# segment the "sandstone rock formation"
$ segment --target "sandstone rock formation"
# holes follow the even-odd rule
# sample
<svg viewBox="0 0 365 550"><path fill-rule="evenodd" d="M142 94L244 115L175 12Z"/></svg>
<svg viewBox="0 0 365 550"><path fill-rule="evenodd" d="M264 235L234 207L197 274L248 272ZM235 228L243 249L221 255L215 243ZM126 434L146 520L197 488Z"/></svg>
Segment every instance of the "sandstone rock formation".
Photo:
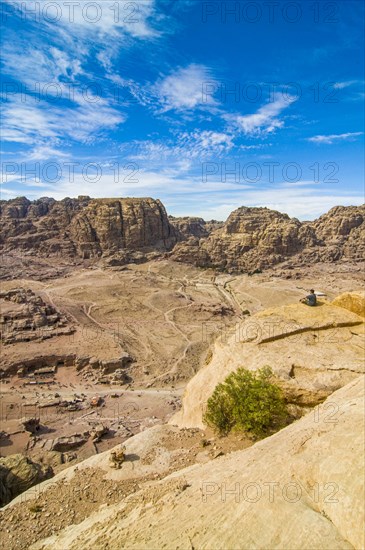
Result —
<svg viewBox="0 0 365 550"><path fill-rule="evenodd" d="M327 550L360 549L364 547L363 476L364 459L363 454L364 439L363 420L364 396L364 377L361 376L333 394L323 405L303 418L272 436L247 449L234 452L206 464L194 465L174 473L159 481L152 481L130 495L96 509L85 516L83 521L61 528L60 532L31 545L32 550L56 550L85 548L118 550L121 546L140 549L169 548L253 548ZM90 467L85 496L91 491L92 478L99 479L97 471L101 468L105 476L114 480L133 478L137 475L126 463L119 471L109 467L110 451L86 460L80 467ZM139 449L143 440L148 441L148 431L125 442L127 456ZM43 490L44 508L52 504L54 479ZM70 480L77 474L74 467L56 476L59 480ZM20 513L15 501L6 513ZM336 413L335 421L328 421L334 405ZM152 440L157 435L151 429ZM83 471L77 471L80 480ZM108 485L105 477L102 485Z"/></svg>
<svg viewBox="0 0 365 550"><path fill-rule="evenodd" d="M136 263L155 258L173 249L171 256L173 260L191 263L200 267L212 267L231 272L251 272L268 268L289 259L304 265L322 261L336 261L342 259L361 261L365 255L365 206L336 207L313 222L302 222L285 214L265 208L239 208L232 213L225 223L213 221L207 222L200 218L189 217L181 218L168 217L162 202L150 198L96 199L82 196L77 199L66 198L60 201L45 197L32 202L23 197L7 201L0 201L0 228L1 232L0 249L4 254L15 251L27 258L27 254L58 255L62 258L97 259L102 257L110 265L118 265L130 262Z"/></svg>
<svg viewBox="0 0 365 550"><path fill-rule="evenodd" d="M335 260L343 256L355 259L363 260L365 256L365 205L357 207L348 207L338 206L331 209L317 220L311 224L322 246L325 245L328 251L322 251L321 258L322 261L328 257Z"/></svg>
<svg viewBox="0 0 365 550"><path fill-rule="evenodd" d="M169 249L176 243L175 231L168 221L166 212L161 202L150 198L140 199L127 198L123 199L90 199L90 197L68 198L58 201L46 197L32 202L23 197L12 200L0 202L1 224L0 222L1 238L0 244L3 250L31 251L41 254L58 254L62 257L71 257L78 256L84 258L115 255L121 253L158 249L163 252Z"/></svg>
<svg viewBox="0 0 365 550"><path fill-rule="evenodd" d="M204 427L203 416L207 400L213 392L216 385L224 380L227 375L241 367L254 370L267 366L271 367L295 414L301 414L301 409L318 404L327 396L364 372L364 318L346 309L323 302L313 308L299 303L265 310L238 324L233 334L222 333L221 337L215 342L211 360L190 380L185 390L182 409L170 422L182 427Z"/></svg>
<svg viewBox="0 0 365 550"><path fill-rule="evenodd" d="M199 238L206 237L214 230L218 229L224 225L224 223L214 220L207 222L203 219L198 217L177 217L169 216L169 221L175 228L178 234L179 240L183 240L187 239L191 237L195 237Z"/></svg>
<svg viewBox="0 0 365 550"><path fill-rule="evenodd" d="M334 299L332 303L337 306L347 309L353 312L362 317L365 317L365 291L361 292L350 292L344 293Z"/></svg>
<svg viewBox="0 0 365 550"><path fill-rule="evenodd" d="M295 258L296 262L305 264L320 261L335 261L344 258L356 260L364 259L365 253L365 205L361 207L336 207L314 222L301 222L282 213L265 208L252 208L242 207L232 212L223 227L214 231L206 238L201 238L197 235L176 245L172 254L173 259L194 264L201 267L212 267L231 272L251 272L268 268L289 258Z"/></svg>
<svg viewBox="0 0 365 550"><path fill-rule="evenodd" d="M14 454L0 459L0 506L5 505L18 495L25 491L36 484L52 476L52 470L34 462L28 458L20 454Z"/></svg>

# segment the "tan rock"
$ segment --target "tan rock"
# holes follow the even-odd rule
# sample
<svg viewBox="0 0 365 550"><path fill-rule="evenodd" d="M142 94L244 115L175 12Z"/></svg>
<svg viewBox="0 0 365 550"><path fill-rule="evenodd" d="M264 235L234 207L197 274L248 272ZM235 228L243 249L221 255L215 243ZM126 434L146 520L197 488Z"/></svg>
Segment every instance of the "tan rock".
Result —
<svg viewBox="0 0 365 550"><path fill-rule="evenodd" d="M333 305L347 309L353 312L362 317L365 317L365 292L349 292L340 295L333 300Z"/></svg>
<svg viewBox="0 0 365 550"><path fill-rule="evenodd" d="M363 500L364 438L363 421L364 399L364 377L360 377L335 393L315 411L274 435L245 450L234 452L203 465L195 465L170 475L160 482L154 482L137 493L117 504L99 509L77 526L72 525L60 533L33 545L31 550L46 550L106 548L116 550L125 545L132 549L179 548L187 549L196 548L260 548L302 550L362 549L364 545L364 505Z"/></svg>
<svg viewBox="0 0 365 550"><path fill-rule="evenodd" d="M208 400L217 384L223 381L232 372L241 367L254 370L267 366L271 367L278 381L282 386L289 401L296 405L311 406L320 402L331 393L346 384L364 371L364 342L363 338L364 326L363 318L348 310L324 302L316 307L309 307L300 303L262 311L236 326L233 334L223 333L214 346L212 359L189 382L185 390L181 410L169 421L181 427L205 427L202 418Z"/></svg>
<svg viewBox="0 0 365 550"><path fill-rule="evenodd" d="M28 458L20 454L9 455L5 458L0 458L0 506L8 503L15 497L36 484L52 476L52 469L34 462Z"/></svg>

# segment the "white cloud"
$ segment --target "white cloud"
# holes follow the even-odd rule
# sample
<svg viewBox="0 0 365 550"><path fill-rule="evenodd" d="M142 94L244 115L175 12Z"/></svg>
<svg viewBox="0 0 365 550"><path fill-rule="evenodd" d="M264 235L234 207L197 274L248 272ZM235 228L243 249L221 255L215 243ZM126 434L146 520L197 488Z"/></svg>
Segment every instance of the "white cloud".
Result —
<svg viewBox="0 0 365 550"><path fill-rule="evenodd" d="M337 141L353 141L359 136L363 135L363 132L355 132L351 133L338 134L324 135L318 135L308 138L307 140L314 143L321 144L332 144Z"/></svg>
<svg viewBox="0 0 365 550"><path fill-rule="evenodd" d="M355 80L350 80L352 81L348 81L338 82L334 83L333 86L336 89L343 89L357 83L357 81Z"/></svg>
<svg viewBox="0 0 365 550"><path fill-rule="evenodd" d="M65 160L70 158L70 154L64 152L49 145L42 144L37 146L31 151L26 153L26 161L31 162L47 160L52 159L61 159Z"/></svg>
<svg viewBox="0 0 365 550"><path fill-rule="evenodd" d="M202 65L192 64L184 68L180 68L168 76L158 81L153 87L153 91L159 99L162 108L162 112L173 110L181 111L194 109L198 107L206 107L216 105L214 98L210 95L204 94L204 84L213 80L209 69Z"/></svg>
<svg viewBox="0 0 365 550"><path fill-rule="evenodd" d="M170 166L181 170L184 166L186 170L191 167L192 161L203 160L209 158L217 158L224 154L226 154L234 147L233 136L222 132L206 131L195 130L194 132L184 132L177 134L175 140L163 141L137 141L121 146L121 152L127 152L129 158L136 161L148 161L150 166L154 164L160 166L161 161L168 161Z"/></svg>
<svg viewBox="0 0 365 550"><path fill-rule="evenodd" d="M256 113L248 115L226 115L224 118L239 129L245 135L256 137L265 136L274 133L278 128L282 128L284 125L284 120L279 118L279 116L283 110L287 109L297 98L293 96L281 94L276 94L273 100L262 106Z"/></svg>
<svg viewBox="0 0 365 550"><path fill-rule="evenodd" d="M92 102L79 105L75 108L62 108L49 105L45 108L35 105L31 100L26 103L22 102L21 96L17 95L3 105L2 133L2 140L24 143L31 145L39 145L49 138L53 144L61 138L67 138L85 143L92 142L97 139L102 130L115 127L125 121L125 115L110 107L106 101Z"/></svg>
<svg viewBox="0 0 365 550"><path fill-rule="evenodd" d="M4 0L19 11L29 21L35 21L39 25L43 25L47 27L63 26L70 33L79 35L84 31L98 38L98 34L116 37L120 31L135 37L143 38L155 35L157 31L149 24L149 19L154 16L155 8L155 0L120 0L116 1L104 0L97 2L90 2L83 0L79 2L65 2L61 0L55 0L43 6L41 2L33 0L24 1L18 0Z"/></svg>
<svg viewBox="0 0 365 550"><path fill-rule="evenodd" d="M28 182L27 189L16 187L13 179L7 182L7 187L2 190L7 199L25 194L33 199L43 196L51 196L57 199L83 194L101 198L126 196L143 197L150 196L161 199L170 214L177 215L194 215L201 216L207 220L212 219L225 220L233 210L241 206L258 207L266 207L283 212L300 219L313 219L321 215L336 205L362 205L364 196L355 192L335 194L332 189L313 189L309 182L305 182L301 185L288 187L279 186L263 189L259 189L249 185L237 185L219 180L203 183L200 177L192 177L188 175L178 175L168 170L148 171L141 170L132 175L136 182L129 182L123 173L117 182L114 174L103 170L102 178L94 182L86 181L81 174L75 174L72 183L66 176L56 185L44 182L36 183Z"/></svg>

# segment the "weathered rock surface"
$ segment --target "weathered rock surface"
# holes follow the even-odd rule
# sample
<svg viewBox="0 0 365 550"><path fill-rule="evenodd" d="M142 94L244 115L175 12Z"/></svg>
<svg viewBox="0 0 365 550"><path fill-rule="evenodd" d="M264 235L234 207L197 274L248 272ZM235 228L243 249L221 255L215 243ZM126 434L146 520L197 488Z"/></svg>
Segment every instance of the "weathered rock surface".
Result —
<svg viewBox="0 0 365 550"><path fill-rule="evenodd" d="M58 201L48 198L42 198L33 202L23 197L7 201L0 201L1 220L0 224L1 236L0 244L4 250L31 251L43 254L58 254L62 257L76 256L86 258L115 255L121 253L157 249L161 251L169 250L176 242L175 230L170 224L164 207L159 200L126 198L122 199L90 199L90 197L68 198Z"/></svg>
<svg viewBox="0 0 365 550"><path fill-rule="evenodd" d="M364 259L365 255L365 205L360 207L336 207L314 222L301 222L284 214L265 208L252 208L242 207L232 212L223 227L214 231L206 238L200 238L196 235L176 245L172 253L173 259L194 264L201 267L213 267L232 272L251 272L268 268L289 258L295 258L297 262L305 264L321 261L334 261L344 258L355 260Z"/></svg>
<svg viewBox="0 0 365 550"><path fill-rule="evenodd" d="M364 465L363 449L364 443L363 417L364 399L364 377L361 376L333 394L323 405L283 430L247 449L234 452L203 465L194 465L174 473L160 481L153 481L134 494L94 511L80 523L65 528L56 534L31 546L32 550L95 549L107 548L116 550L123 546L140 549L169 548L262 548L303 550L360 549L364 547L363 469ZM114 479L127 476L134 477L136 473L129 468L111 469L108 461L110 451L86 461L85 466L109 470ZM145 432L125 442L127 456L135 450L137 440L149 435ZM333 412L334 405L336 416L329 421L329 413ZM68 471L56 477L71 477ZM51 493L51 484L44 494Z"/></svg>
<svg viewBox="0 0 365 550"><path fill-rule="evenodd" d="M54 439L46 440L44 445L44 449L48 451L56 451L63 452L71 450L76 448L86 443L88 439L90 434L87 432L81 434L77 433L69 436L64 436Z"/></svg>
<svg viewBox="0 0 365 550"><path fill-rule="evenodd" d="M0 250L5 254L16 251L17 255L23 254L29 263L28 254L55 255L65 259L97 259L101 257L111 266L132 262L137 263L156 258L173 249L171 256L176 261L191 263L200 267L212 267L231 272L251 272L268 268L290 259L305 265L321 261L336 261L342 259L361 261L365 255L365 206L336 207L313 222L302 222L285 214L265 208L239 208L232 213L225 223L213 221L207 222L200 218L189 217L181 218L168 217L162 202L149 198L93 199L89 197L69 198L58 201L48 198L42 198L32 202L23 197L7 201L0 201Z"/></svg>
<svg viewBox="0 0 365 550"><path fill-rule="evenodd" d="M365 317L365 291L361 292L350 292L344 293L334 299L332 303L337 306L347 309L353 312L362 317Z"/></svg>
<svg viewBox="0 0 365 550"><path fill-rule="evenodd" d="M5 505L18 495L35 485L52 476L53 473L51 468L35 463L28 458L20 454L15 454L4 458L0 458L0 506Z"/></svg>
<svg viewBox="0 0 365 550"><path fill-rule="evenodd" d="M364 372L364 318L344 308L323 302L316 307L309 307L301 303L264 310L237 325L233 335L224 333L215 342L211 361L196 374L187 385L182 404L182 410L169 421L181 427L204 427L203 416L207 401L217 384L221 382L232 372L241 367L254 370L267 366L271 367L289 402L296 409L316 405L333 392Z"/></svg>
<svg viewBox="0 0 365 550"><path fill-rule="evenodd" d="M203 219L198 217L177 217L169 216L170 223L174 226L177 231L180 240L184 240L191 237L195 237L199 238L206 237L213 231L223 226L225 222L221 222L214 220L207 222Z"/></svg>

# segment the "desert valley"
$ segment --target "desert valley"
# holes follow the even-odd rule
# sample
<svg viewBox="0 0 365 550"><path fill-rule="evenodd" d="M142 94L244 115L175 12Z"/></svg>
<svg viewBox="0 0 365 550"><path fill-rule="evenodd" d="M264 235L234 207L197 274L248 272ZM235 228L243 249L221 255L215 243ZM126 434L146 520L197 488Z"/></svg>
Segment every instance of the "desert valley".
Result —
<svg viewBox="0 0 365 550"><path fill-rule="evenodd" d="M303 222L267 208L238 208L224 221L169 217L161 201L150 199L94 199L85 196L57 201L47 198L30 201L24 197L1 202L1 422L0 457L1 535L4 548L15 549L223 548L358 549L363 547L364 332L364 296L365 207L336 207L313 222ZM268 366L288 408L285 423L262 438L241 430L222 435L206 423L204 413L216 386L241 367L253 372ZM299 301L314 287L318 304L313 308Z"/></svg>

